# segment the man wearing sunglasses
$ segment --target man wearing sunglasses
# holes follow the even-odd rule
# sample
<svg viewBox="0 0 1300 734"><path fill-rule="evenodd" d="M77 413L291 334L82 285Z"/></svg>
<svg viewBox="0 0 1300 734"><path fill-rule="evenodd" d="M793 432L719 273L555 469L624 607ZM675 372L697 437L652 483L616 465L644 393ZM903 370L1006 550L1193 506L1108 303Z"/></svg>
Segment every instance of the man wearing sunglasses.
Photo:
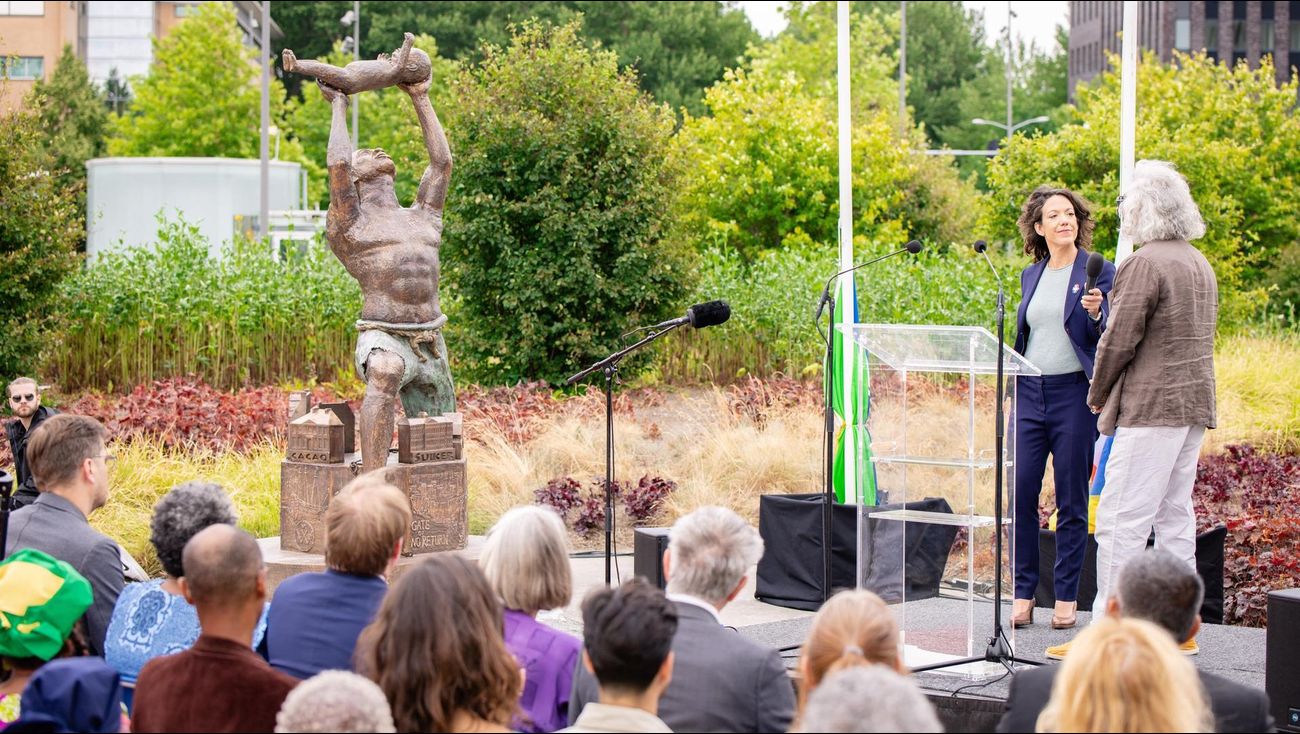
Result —
<svg viewBox="0 0 1300 734"><path fill-rule="evenodd" d="M10 382L7 388L9 407L17 419L6 425L6 432L13 457L16 481L13 499L15 509L31 504L39 494L27 461L26 451L28 438L35 429L48 418L59 413L54 409L42 406L39 387L35 380L27 377L19 377Z"/></svg>

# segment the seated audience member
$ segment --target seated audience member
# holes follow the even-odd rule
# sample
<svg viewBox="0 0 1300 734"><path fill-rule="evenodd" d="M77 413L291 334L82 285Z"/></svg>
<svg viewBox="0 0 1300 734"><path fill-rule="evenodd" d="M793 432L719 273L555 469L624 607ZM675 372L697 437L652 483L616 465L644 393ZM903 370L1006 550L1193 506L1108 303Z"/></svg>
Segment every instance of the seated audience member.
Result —
<svg viewBox="0 0 1300 734"><path fill-rule="evenodd" d="M104 650L106 661L119 672L124 686L133 687L142 666L153 658L189 649L201 634L196 610L182 597L178 580L185 575L182 559L184 546L198 532L214 524L237 525L237 517L230 499L220 485L192 480L175 486L155 504L151 524L151 540L164 571L164 578L126 585L119 597L106 634ZM261 642L265 627L264 621L254 633L253 647Z"/></svg>
<svg viewBox="0 0 1300 734"><path fill-rule="evenodd" d="M261 618L266 594L266 575L258 545L247 532L225 524L214 524L197 533L185 546L181 560L186 574L179 582L184 597L196 608L202 633L192 647L177 654L156 658L146 663L137 680L131 726L134 732L208 731L213 732L272 731L283 700L298 680L274 670L252 648L252 638Z"/></svg>
<svg viewBox="0 0 1300 734"><path fill-rule="evenodd" d="M1156 624L1180 643L1194 639L1200 625L1199 614L1203 596L1203 584L1197 572L1170 552L1157 549L1146 551L1129 561L1121 570L1114 594L1108 599L1106 617L1140 619ZM1263 692L1204 671L1198 671L1200 683L1206 693L1215 721L1215 731L1227 733L1271 731L1273 727L1268 700ZM1052 665L1018 671L1012 680L1004 715L998 726L998 732L1032 731L1062 666ZM1072 641L1070 656L1077 655L1081 642Z"/></svg>
<svg viewBox="0 0 1300 734"><path fill-rule="evenodd" d="M720 507L703 507L679 519L671 529L663 561L669 599L678 610L678 628L673 642L674 664L672 681L661 698L658 716L674 731L786 732L794 715L795 702L792 685L776 649L749 640L722 624L719 613L746 585L746 573L762 556L763 543L756 531L734 512ZM595 678L579 666L569 710L570 721L575 721L586 703L598 700Z"/></svg>
<svg viewBox="0 0 1300 734"><path fill-rule="evenodd" d="M58 414L57 410L41 405L41 392L36 381L28 377L18 377L11 381L7 387L10 407L16 418L5 426L14 466L15 484L12 499L14 508L27 506L34 502L39 493L27 462L26 453L27 441L33 431L49 417Z"/></svg>
<svg viewBox="0 0 1300 734"><path fill-rule="evenodd" d="M391 711L383 691L369 679L348 671L328 670L302 682L287 696L277 718L275 731L279 734L314 733L321 732L376 733L395 732Z"/></svg>
<svg viewBox="0 0 1300 734"><path fill-rule="evenodd" d="M566 606L572 593L572 581L566 532L561 518L547 507L525 506L512 509L502 516L488 534L480 564L496 595L504 603L504 634L507 647L526 671L524 687L520 701L521 718L513 723L516 728L530 732L552 732L566 725L568 704L574 671L583 645L577 638L536 621L538 611Z"/></svg>
<svg viewBox="0 0 1300 734"><path fill-rule="evenodd" d="M825 603L814 616L798 663L802 679L800 707L801 711L810 692L816 689L827 675L851 667L878 664L903 672L900 650L900 634L894 615L877 595L868 590L852 590L838 593Z"/></svg>
<svg viewBox="0 0 1300 734"><path fill-rule="evenodd" d="M562 731L568 732L672 732L656 714L660 697L672 679L673 661L672 646L678 619L676 607L659 590L637 577L617 588L600 588L589 594L583 604L584 640L583 666L597 681L600 701L587 703L574 725Z"/></svg>
<svg viewBox="0 0 1300 734"><path fill-rule="evenodd" d="M32 432L27 442L27 459L40 492L34 503L11 514L5 555L25 547L39 550L68 563L90 583L95 601L85 615L87 641L93 654L102 655L105 634L118 596L125 582L124 569L117 544L106 536L91 528L86 518L107 502L109 495L107 462L111 459L105 448L107 432L98 421L87 417L62 414L50 417Z"/></svg>
<svg viewBox="0 0 1300 734"><path fill-rule="evenodd" d="M517 709L523 673L504 643L502 610L480 568L457 553L436 554L406 569L387 594L374 621L361 633L356 654L357 671L379 684L389 702L398 732L505 732Z"/></svg>
<svg viewBox="0 0 1300 734"><path fill-rule="evenodd" d="M0 565L0 659L8 675L0 684L0 729L16 720L25 702L22 698L25 689L35 673L55 658L85 656L88 652L83 638L76 624L93 602L90 584L68 564L37 550L23 549L6 558Z"/></svg>
<svg viewBox="0 0 1300 734"><path fill-rule="evenodd" d="M1166 631L1152 623L1137 619L1104 618L1090 626L1076 638L1076 647L1055 677L1050 698L1035 724L1037 732L1213 732L1213 719L1192 663L1179 652L1177 644Z"/></svg>
<svg viewBox="0 0 1300 734"><path fill-rule="evenodd" d="M80 657L51 661L34 675L23 694L21 717L7 729L12 732L64 732L113 733L130 730L122 705L122 690L118 673L99 657Z"/></svg>
<svg viewBox="0 0 1300 734"><path fill-rule="evenodd" d="M828 675L807 698L807 704L802 713L800 730L808 732L895 732L918 733L943 732L932 705L913 681L901 674L892 666L873 664L851 666Z"/></svg>
<svg viewBox="0 0 1300 734"><path fill-rule="evenodd" d="M267 637L268 660L276 669L304 680L326 669L350 670L358 636L373 619L388 588L385 577L395 565L413 518L409 503L402 491L386 482L382 472L375 472L353 479L330 502L326 515L325 572L294 575L278 586L269 610Z"/></svg>

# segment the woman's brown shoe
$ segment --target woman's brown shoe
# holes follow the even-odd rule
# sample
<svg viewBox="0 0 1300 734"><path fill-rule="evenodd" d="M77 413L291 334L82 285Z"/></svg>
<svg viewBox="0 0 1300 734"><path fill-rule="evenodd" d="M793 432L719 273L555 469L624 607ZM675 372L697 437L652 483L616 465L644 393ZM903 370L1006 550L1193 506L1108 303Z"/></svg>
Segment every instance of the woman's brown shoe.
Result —
<svg viewBox="0 0 1300 734"><path fill-rule="evenodd" d="M1018 629L1033 624L1033 620L1034 600L1027 600L1015 599L1013 605L1013 611L1011 622L1013 628Z"/></svg>
<svg viewBox="0 0 1300 734"><path fill-rule="evenodd" d="M1061 616L1056 611L1065 608L1065 603L1057 602L1051 622L1052 629L1067 629L1075 627L1077 623L1077 602L1068 602L1068 616Z"/></svg>

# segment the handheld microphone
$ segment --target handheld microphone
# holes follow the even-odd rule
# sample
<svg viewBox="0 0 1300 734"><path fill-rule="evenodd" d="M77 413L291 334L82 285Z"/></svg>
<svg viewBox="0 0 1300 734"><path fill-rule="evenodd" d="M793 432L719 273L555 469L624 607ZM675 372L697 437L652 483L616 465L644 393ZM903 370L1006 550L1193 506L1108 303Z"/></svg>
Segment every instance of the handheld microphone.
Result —
<svg viewBox="0 0 1300 734"><path fill-rule="evenodd" d="M1095 288L1097 281L1104 267L1105 259L1101 253L1097 252L1093 252L1089 256L1086 267L1087 279L1083 293L1087 294Z"/></svg>
<svg viewBox="0 0 1300 734"><path fill-rule="evenodd" d="M652 327L654 329L674 328L683 325L689 325L693 328L700 329L721 324L729 320L731 310L727 301L716 300L689 306L686 316L663 322Z"/></svg>
<svg viewBox="0 0 1300 734"><path fill-rule="evenodd" d="M924 248L919 240L911 240L898 250L885 254L836 273L826 283L816 312L815 321L819 321L827 304L831 301L830 292L831 284L841 276L871 264L904 253L917 254Z"/></svg>

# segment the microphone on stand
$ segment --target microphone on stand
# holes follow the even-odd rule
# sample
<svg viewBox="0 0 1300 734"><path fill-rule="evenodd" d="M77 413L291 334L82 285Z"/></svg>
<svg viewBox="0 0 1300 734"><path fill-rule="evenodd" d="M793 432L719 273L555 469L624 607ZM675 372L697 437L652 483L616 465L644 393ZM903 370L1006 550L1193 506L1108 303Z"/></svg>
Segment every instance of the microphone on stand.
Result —
<svg viewBox="0 0 1300 734"><path fill-rule="evenodd" d="M672 328L683 325L689 325L693 328L700 329L721 324L730 319L731 311L729 304L725 301L717 300L693 305L687 309L686 316L659 323L649 328L656 329Z"/></svg>
<svg viewBox="0 0 1300 734"><path fill-rule="evenodd" d="M820 299L816 313L815 322L819 322L827 304L831 301L830 285L843 275L879 261L907 252L911 254L918 254L923 248L922 242L913 239L897 250L880 256L838 272L827 281Z"/></svg>

